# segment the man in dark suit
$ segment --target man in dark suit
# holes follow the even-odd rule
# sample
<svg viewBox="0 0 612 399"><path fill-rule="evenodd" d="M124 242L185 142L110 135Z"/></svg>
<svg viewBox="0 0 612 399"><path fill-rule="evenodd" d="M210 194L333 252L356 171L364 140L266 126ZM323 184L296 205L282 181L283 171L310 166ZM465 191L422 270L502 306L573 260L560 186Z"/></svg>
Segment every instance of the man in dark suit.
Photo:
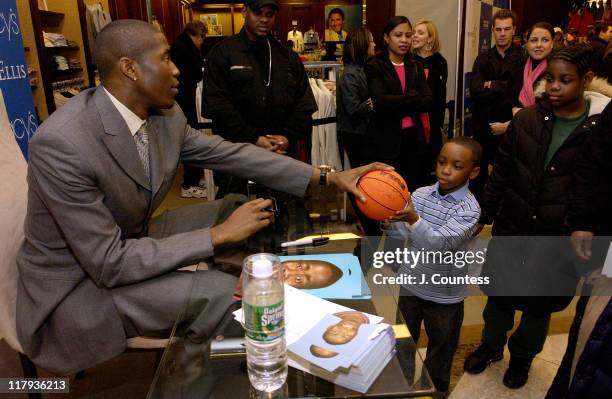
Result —
<svg viewBox="0 0 612 399"><path fill-rule="evenodd" d="M372 165L348 172L327 174L308 165L247 144L232 144L217 136L206 136L190 128L184 115L175 104L179 72L170 59L169 48L164 35L143 21L119 20L108 25L96 39L94 58L101 74L102 86L79 94L47 119L30 142L28 173L28 210L25 222L25 241L18 255L19 280L17 304L18 336L25 352L36 364L58 374L69 374L97 364L121 353L126 347L126 339L134 336L167 337L191 287L192 276L176 271L181 267L209 258L219 246L243 240L270 223L270 201L261 199L245 203L224 219L219 217L225 207L222 200L168 211L152 221L152 215L171 187L179 162L235 174L295 195L303 195L309 184L328 183L357 194L356 183L359 175L382 165ZM218 271L210 271L198 278L199 312L183 334L205 344L230 316L227 310L231 304L236 278Z"/></svg>

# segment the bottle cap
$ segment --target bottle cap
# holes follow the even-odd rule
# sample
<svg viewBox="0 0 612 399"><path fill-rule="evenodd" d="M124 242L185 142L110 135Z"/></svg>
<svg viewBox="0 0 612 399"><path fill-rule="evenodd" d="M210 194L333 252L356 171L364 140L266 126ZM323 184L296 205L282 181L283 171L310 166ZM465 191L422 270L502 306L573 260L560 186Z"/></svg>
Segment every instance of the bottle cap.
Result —
<svg viewBox="0 0 612 399"><path fill-rule="evenodd" d="M273 265L271 261L267 259L258 259L254 260L252 266L253 276L257 278L265 278L271 276L273 273Z"/></svg>

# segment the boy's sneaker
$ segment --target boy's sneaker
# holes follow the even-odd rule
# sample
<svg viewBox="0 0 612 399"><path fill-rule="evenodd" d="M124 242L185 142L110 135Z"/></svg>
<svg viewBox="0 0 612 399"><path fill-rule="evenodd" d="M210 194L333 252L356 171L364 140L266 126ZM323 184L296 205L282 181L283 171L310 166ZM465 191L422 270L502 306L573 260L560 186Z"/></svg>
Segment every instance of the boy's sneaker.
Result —
<svg viewBox="0 0 612 399"><path fill-rule="evenodd" d="M206 190L198 186L191 186L191 187L184 188L186 187L181 187L181 197L186 198L207 198L207 195Z"/></svg>
<svg viewBox="0 0 612 399"><path fill-rule="evenodd" d="M511 389L517 389L523 387L527 382L532 359L528 359L513 357L511 356L510 360L509 367L506 371L503 378L503 384L507 387Z"/></svg>
<svg viewBox="0 0 612 399"><path fill-rule="evenodd" d="M484 371L487 366L494 362L499 361L503 359L503 347L501 351L492 350L482 342L479 347L472 353L466 358L464 365L464 370L471 374L478 374Z"/></svg>

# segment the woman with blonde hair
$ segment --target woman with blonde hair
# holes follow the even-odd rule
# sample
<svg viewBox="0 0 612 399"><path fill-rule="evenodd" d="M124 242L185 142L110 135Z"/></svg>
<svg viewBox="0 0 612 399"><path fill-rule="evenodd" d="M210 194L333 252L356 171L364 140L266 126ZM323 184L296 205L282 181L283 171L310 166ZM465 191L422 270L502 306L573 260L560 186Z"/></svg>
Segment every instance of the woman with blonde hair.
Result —
<svg viewBox="0 0 612 399"><path fill-rule="evenodd" d="M414 58L422 64L425 72L428 84L434 97L434 104L429 113L429 126L424 126L426 136L430 136L428 145L430 156L430 160L432 167L442 146L442 128L444 123L446 104L446 87L448 76L448 69L447 62L440 52L440 45L438 32L434 24L430 21L426 20L421 20L415 26L412 41L412 50Z"/></svg>

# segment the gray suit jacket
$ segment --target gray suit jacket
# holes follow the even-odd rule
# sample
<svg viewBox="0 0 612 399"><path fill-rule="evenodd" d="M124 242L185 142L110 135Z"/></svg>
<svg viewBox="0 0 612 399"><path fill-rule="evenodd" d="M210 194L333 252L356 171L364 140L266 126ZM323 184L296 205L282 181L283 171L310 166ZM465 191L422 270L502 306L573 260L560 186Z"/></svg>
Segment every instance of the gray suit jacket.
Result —
<svg viewBox="0 0 612 399"><path fill-rule="evenodd" d="M37 364L57 374L68 374L94 365L121 353L126 348L126 338L120 317L111 299L111 290L116 287L137 283L163 274L213 255L210 230L204 229L160 239L147 238L147 226L153 213L169 191L180 161L255 180L272 188L303 196L311 174L310 166L247 144L232 144L217 136L206 136L190 128L178 105L149 117L151 184L146 177L133 138L121 116L102 88L82 92L53 114L41 125L29 146L28 186L28 208L25 224L25 241L18 255L19 281L17 305L17 323L19 338L26 354Z"/></svg>

